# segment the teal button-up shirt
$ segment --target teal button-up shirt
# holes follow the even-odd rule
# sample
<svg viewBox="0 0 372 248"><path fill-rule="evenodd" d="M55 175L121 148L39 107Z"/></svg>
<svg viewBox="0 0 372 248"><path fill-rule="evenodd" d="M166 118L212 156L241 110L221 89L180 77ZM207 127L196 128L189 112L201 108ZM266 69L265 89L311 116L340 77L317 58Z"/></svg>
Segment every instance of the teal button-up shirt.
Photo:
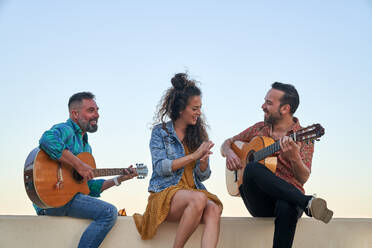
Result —
<svg viewBox="0 0 372 248"><path fill-rule="evenodd" d="M86 133L82 137L82 131L78 125L69 118L65 123L56 124L49 130L44 133L39 141L40 147L42 149L54 160L58 160L62 155L63 150L67 149L75 155L78 155L79 153L86 152L92 153L92 149L88 143L88 136Z"/></svg>
<svg viewBox="0 0 372 248"><path fill-rule="evenodd" d="M67 149L75 155L77 155L83 152L87 152L92 153L92 150L88 142L88 136L86 133L82 136L82 131L78 125L69 118L65 123L56 124L49 130L44 133L39 141L39 147L45 151L52 159L57 160L61 158L63 150ZM95 197L99 197L101 192L102 185L105 180L101 179L97 180L88 180L88 186L90 190L89 195Z"/></svg>

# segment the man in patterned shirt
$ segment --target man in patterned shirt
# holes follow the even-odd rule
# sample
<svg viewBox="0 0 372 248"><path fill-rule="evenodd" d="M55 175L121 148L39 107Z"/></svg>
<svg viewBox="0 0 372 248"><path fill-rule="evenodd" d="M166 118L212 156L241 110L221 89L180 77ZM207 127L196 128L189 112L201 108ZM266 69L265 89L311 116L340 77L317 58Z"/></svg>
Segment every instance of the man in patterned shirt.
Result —
<svg viewBox="0 0 372 248"><path fill-rule="evenodd" d="M231 144L237 140L245 142L250 142L255 136L266 136L280 141L281 150L275 154L277 157L277 167L275 174L263 165L259 163L251 162L244 168L243 181L239 188L240 194L250 214L255 217L275 217L275 230L274 234L273 247L291 247L293 242L297 221L301 216L304 211L308 215L327 223L332 219L333 212L327 208L326 201L320 198L316 198L310 195L304 195L303 185L308 179L310 175L314 145L304 143L296 142L288 136L288 132L301 129L298 119L293 116L299 104L299 96L294 86L277 82L276 81L266 95L264 104L262 106L264 113L264 122L259 122L245 130L239 134L225 141L221 148L222 155L226 158L226 165L229 170L234 171L242 168L240 159L231 148Z"/></svg>
<svg viewBox="0 0 372 248"><path fill-rule="evenodd" d="M92 180L94 176L92 168L77 157L78 153L85 152L93 153L88 141L88 137L87 132L95 132L98 128L97 122L99 117L97 105L95 101L95 96L89 92L79 92L70 97L68 105L70 117L66 122L55 125L49 130L44 133L39 141L41 149L45 151L52 159L71 165L84 179L88 184L90 191L89 196L79 193L70 201L66 205L56 208L41 209L34 205L38 215L62 216L67 216L94 220L87 228L81 237L78 247L98 247L104 239L115 223L118 215L116 207L106 202L93 197L99 197L101 192L115 185L119 186L121 182L137 176L137 172L131 168L125 171L130 173L107 180L102 179L96 180Z"/></svg>

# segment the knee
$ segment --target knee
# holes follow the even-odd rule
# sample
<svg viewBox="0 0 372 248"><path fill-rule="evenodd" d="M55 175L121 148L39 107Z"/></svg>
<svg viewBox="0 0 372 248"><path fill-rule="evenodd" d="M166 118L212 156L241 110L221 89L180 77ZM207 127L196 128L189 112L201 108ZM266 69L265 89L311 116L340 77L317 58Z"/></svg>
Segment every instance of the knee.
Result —
<svg viewBox="0 0 372 248"><path fill-rule="evenodd" d="M208 198L207 197L204 193L200 192L193 192L192 199L191 197L190 205L194 208L198 210L196 211L203 211L205 208L206 207Z"/></svg>
<svg viewBox="0 0 372 248"><path fill-rule="evenodd" d="M212 221L217 223L220 221L220 217L222 212L222 208L215 204L216 203L209 202L204 212L203 218L205 222L208 221Z"/></svg>
<svg viewBox="0 0 372 248"><path fill-rule="evenodd" d="M104 211L103 212L104 218L105 218L107 223L109 226L113 226L115 223L117 219L118 215L118 211L116 207L108 203Z"/></svg>
<svg viewBox="0 0 372 248"><path fill-rule="evenodd" d="M222 213L222 207L219 206L213 203L214 204L210 204L211 211L213 215L214 216L218 217L219 220Z"/></svg>

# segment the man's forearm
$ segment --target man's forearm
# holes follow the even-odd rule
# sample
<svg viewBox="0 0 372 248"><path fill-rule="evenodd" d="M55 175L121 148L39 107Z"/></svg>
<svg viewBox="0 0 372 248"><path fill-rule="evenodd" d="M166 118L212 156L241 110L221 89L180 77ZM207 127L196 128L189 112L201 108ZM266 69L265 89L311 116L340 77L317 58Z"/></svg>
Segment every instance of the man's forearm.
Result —
<svg viewBox="0 0 372 248"><path fill-rule="evenodd" d="M105 180L102 186L101 191L102 192L105 190L110 188L115 185L115 183L113 179L107 179L109 180ZM120 184L122 182L118 180Z"/></svg>
<svg viewBox="0 0 372 248"><path fill-rule="evenodd" d="M291 165L292 165L293 173L297 180L303 184L307 181L310 175L310 171L303 162L301 158L298 159L290 161Z"/></svg>
<svg viewBox="0 0 372 248"><path fill-rule="evenodd" d="M231 150L232 138L228 138L230 139L225 140L223 144L221 146L221 155L224 157L226 157L226 154Z"/></svg>
<svg viewBox="0 0 372 248"><path fill-rule="evenodd" d="M60 162L71 165L74 169L78 169L82 164L82 161L69 151L70 150L65 149L64 151L63 149L62 155L59 160Z"/></svg>

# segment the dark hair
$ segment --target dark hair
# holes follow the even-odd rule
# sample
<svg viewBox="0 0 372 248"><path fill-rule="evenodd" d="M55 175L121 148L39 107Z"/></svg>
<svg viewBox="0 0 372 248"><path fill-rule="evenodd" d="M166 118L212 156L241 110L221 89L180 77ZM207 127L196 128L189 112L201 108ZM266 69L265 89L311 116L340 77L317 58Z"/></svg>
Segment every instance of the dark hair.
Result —
<svg viewBox="0 0 372 248"><path fill-rule="evenodd" d="M296 89L293 85L289 84L286 84L278 82L274 82L272 85L272 89L276 89L284 92L284 95L281 97L280 102L281 103L280 106L282 106L286 104L289 104L290 108L290 113L293 115L297 109L299 105L299 101L300 102L298 93Z"/></svg>
<svg viewBox="0 0 372 248"><path fill-rule="evenodd" d="M77 103L77 104L81 104L82 100L85 99L95 99L95 95L90 92L78 92L80 93L76 93L69 98L68 107L70 111L71 107L71 106Z"/></svg>
<svg viewBox="0 0 372 248"><path fill-rule="evenodd" d="M165 126L166 117L170 118L173 122L177 120L180 116L180 112L185 109L189 101L190 97L195 96L201 96L201 91L196 85L196 81L189 79L187 73L178 73L170 80L173 86L168 89L160 100L155 117L155 123L159 122L163 123L163 128L167 128ZM196 125L190 125L186 128L186 132L185 137L183 141L191 152L195 151L202 143L204 141L208 140L208 135L206 131L206 125L201 115L197 120Z"/></svg>

